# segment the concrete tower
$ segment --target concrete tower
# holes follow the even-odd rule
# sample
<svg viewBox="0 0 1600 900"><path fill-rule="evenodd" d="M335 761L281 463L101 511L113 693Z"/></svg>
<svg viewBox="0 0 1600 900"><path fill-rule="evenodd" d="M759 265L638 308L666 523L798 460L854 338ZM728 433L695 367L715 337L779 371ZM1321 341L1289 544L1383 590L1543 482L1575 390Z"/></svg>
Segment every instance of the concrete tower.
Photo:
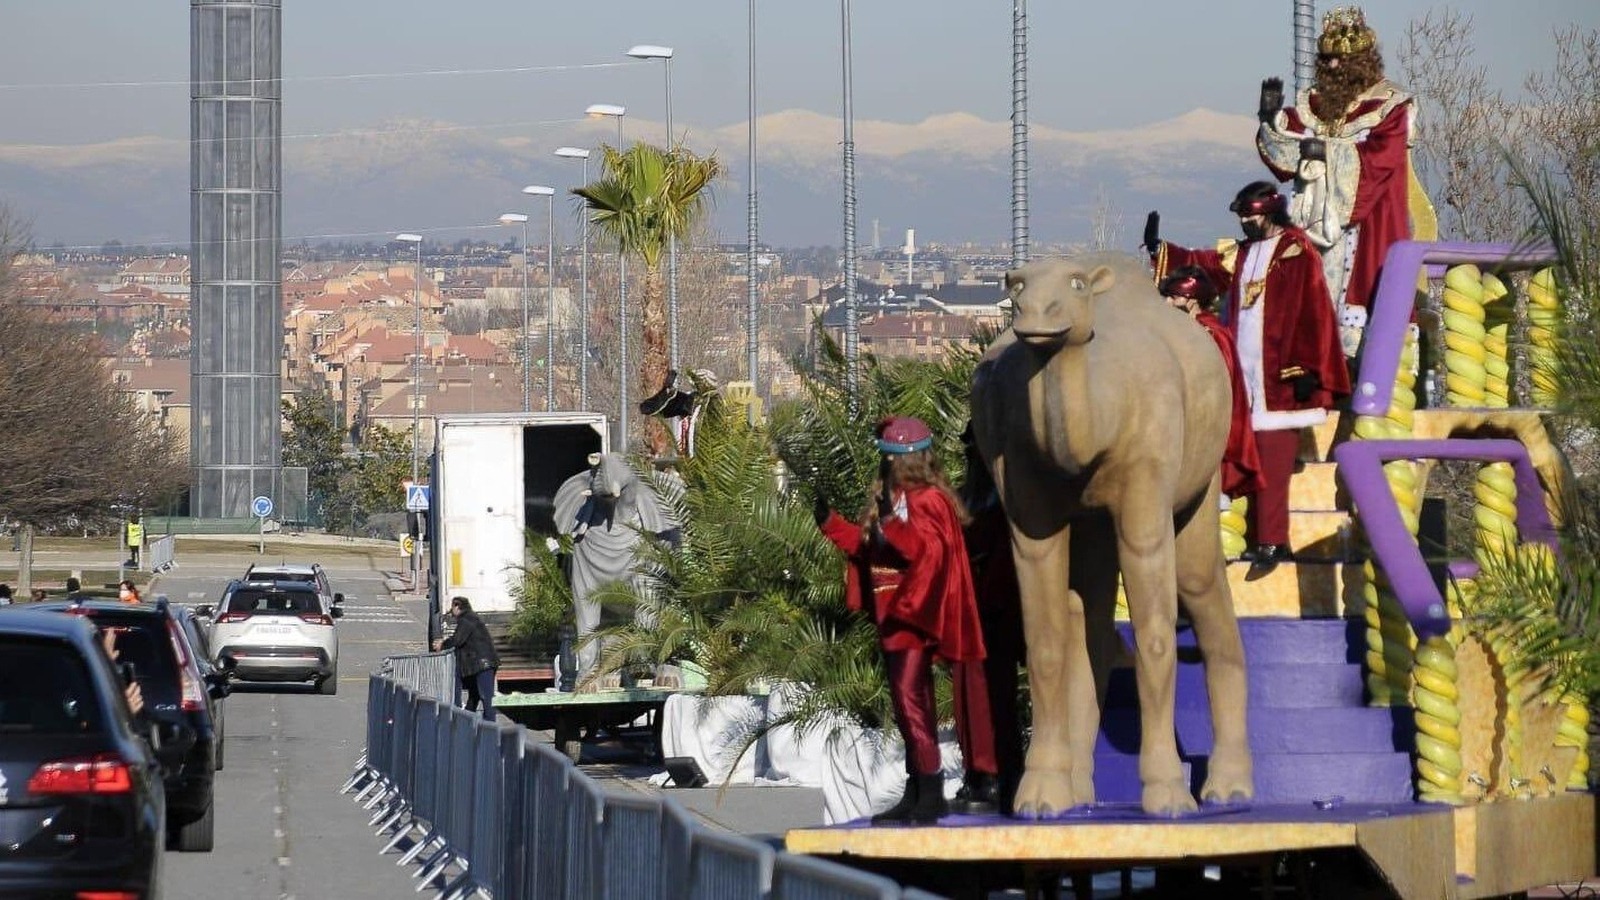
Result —
<svg viewBox="0 0 1600 900"><path fill-rule="evenodd" d="M282 355L282 318L280 309L281 177L281 0L191 0L191 332L192 336L191 515L206 517L250 517L252 497L265 495L281 506L280 362Z"/></svg>

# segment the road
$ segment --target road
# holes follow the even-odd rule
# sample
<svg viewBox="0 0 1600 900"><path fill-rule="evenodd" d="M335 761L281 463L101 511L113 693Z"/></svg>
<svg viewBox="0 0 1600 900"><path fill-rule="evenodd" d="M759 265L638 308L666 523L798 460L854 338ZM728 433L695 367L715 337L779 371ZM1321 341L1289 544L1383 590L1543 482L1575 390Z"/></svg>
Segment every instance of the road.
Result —
<svg viewBox="0 0 1600 900"><path fill-rule="evenodd" d="M377 566L395 562L308 549L291 557L234 552L186 556L179 568L157 578L150 591L189 605L215 601L229 578L237 576L251 560L322 562L336 590L346 594L346 615L340 622L340 670L337 696L319 696L308 687L241 688L226 700L225 768L217 774L215 849L210 853L167 853L165 896L170 900L268 900L413 896L410 869L396 866L394 854L379 857L366 812L339 791L364 747L367 677L384 656L420 649L423 626L417 615L392 600Z"/></svg>

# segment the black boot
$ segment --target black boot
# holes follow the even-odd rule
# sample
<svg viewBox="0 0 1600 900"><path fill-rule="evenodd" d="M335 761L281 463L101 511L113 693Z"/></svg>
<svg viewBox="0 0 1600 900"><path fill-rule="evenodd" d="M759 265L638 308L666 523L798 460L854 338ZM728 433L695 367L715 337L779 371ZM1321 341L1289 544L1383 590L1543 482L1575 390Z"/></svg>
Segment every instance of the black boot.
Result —
<svg viewBox="0 0 1600 900"><path fill-rule="evenodd" d="M1251 564L1246 575L1246 581L1253 581L1265 577L1275 570L1280 563L1292 561L1294 557L1289 546L1284 544L1261 544L1256 546L1249 556Z"/></svg>
<svg viewBox="0 0 1600 900"><path fill-rule="evenodd" d="M965 776L963 786L958 791L954 800L950 805L953 812L970 815L993 815L999 813L999 790L996 776L989 773L968 771Z"/></svg>
<svg viewBox="0 0 1600 900"><path fill-rule="evenodd" d="M932 824L951 811L943 791L944 780L942 774L936 773L930 775L917 775L914 780L917 784L917 800L908 817L913 824Z"/></svg>
<svg viewBox="0 0 1600 900"><path fill-rule="evenodd" d="M908 776L902 796L896 804L887 810L872 817L873 824L897 824L909 821L912 812L917 806L919 795L919 785L917 776Z"/></svg>

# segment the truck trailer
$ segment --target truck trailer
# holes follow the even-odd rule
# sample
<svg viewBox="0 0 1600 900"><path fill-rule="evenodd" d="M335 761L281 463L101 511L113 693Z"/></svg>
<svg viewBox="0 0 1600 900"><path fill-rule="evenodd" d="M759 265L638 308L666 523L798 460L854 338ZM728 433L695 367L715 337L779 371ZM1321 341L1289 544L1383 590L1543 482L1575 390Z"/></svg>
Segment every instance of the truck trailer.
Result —
<svg viewBox="0 0 1600 900"><path fill-rule="evenodd" d="M440 612L452 597L465 596L488 626L502 652L502 680L519 675L539 679L548 669L549 659L521 660L527 650L505 644L506 625L515 606L513 587L521 580L519 567L525 564L528 535L555 536L553 512L554 493L566 479L589 469L588 455L609 451L607 419L603 414L584 412L451 414L437 418L435 450L431 460L431 493L428 523L431 574L429 640L440 635Z"/></svg>

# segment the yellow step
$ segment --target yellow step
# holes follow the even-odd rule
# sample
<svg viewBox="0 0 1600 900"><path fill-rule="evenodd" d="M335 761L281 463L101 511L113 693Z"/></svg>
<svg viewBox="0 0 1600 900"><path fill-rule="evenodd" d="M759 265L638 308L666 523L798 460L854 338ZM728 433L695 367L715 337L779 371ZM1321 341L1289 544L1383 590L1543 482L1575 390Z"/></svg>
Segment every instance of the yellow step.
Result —
<svg viewBox="0 0 1600 900"><path fill-rule="evenodd" d="M1355 543L1353 534L1354 526L1348 513L1336 511L1309 511L1291 510L1289 517L1290 533L1290 545L1297 556L1315 560L1343 561L1354 557L1359 549Z"/></svg>
<svg viewBox="0 0 1600 900"><path fill-rule="evenodd" d="M1315 511L1334 511L1344 508L1340 495L1336 463L1319 461L1301 462L1300 469L1291 478L1289 493L1289 506L1290 510Z"/></svg>
<svg viewBox="0 0 1600 900"><path fill-rule="evenodd" d="M1317 426L1299 429L1300 435L1300 447L1298 457L1303 462L1326 462L1331 460L1331 449L1348 437L1353 429L1354 415L1346 411L1330 414L1325 422Z"/></svg>
<svg viewBox="0 0 1600 900"><path fill-rule="evenodd" d="M1361 563L1294 562L1281 564L1265 577L1252 581L1244 580L1250 565L1242 561L1228 564L1227 570L1236 616L1246 616L1298 618L1307 617L1362 616L1364 608L1361 588L1365 581Z"/></svg>

